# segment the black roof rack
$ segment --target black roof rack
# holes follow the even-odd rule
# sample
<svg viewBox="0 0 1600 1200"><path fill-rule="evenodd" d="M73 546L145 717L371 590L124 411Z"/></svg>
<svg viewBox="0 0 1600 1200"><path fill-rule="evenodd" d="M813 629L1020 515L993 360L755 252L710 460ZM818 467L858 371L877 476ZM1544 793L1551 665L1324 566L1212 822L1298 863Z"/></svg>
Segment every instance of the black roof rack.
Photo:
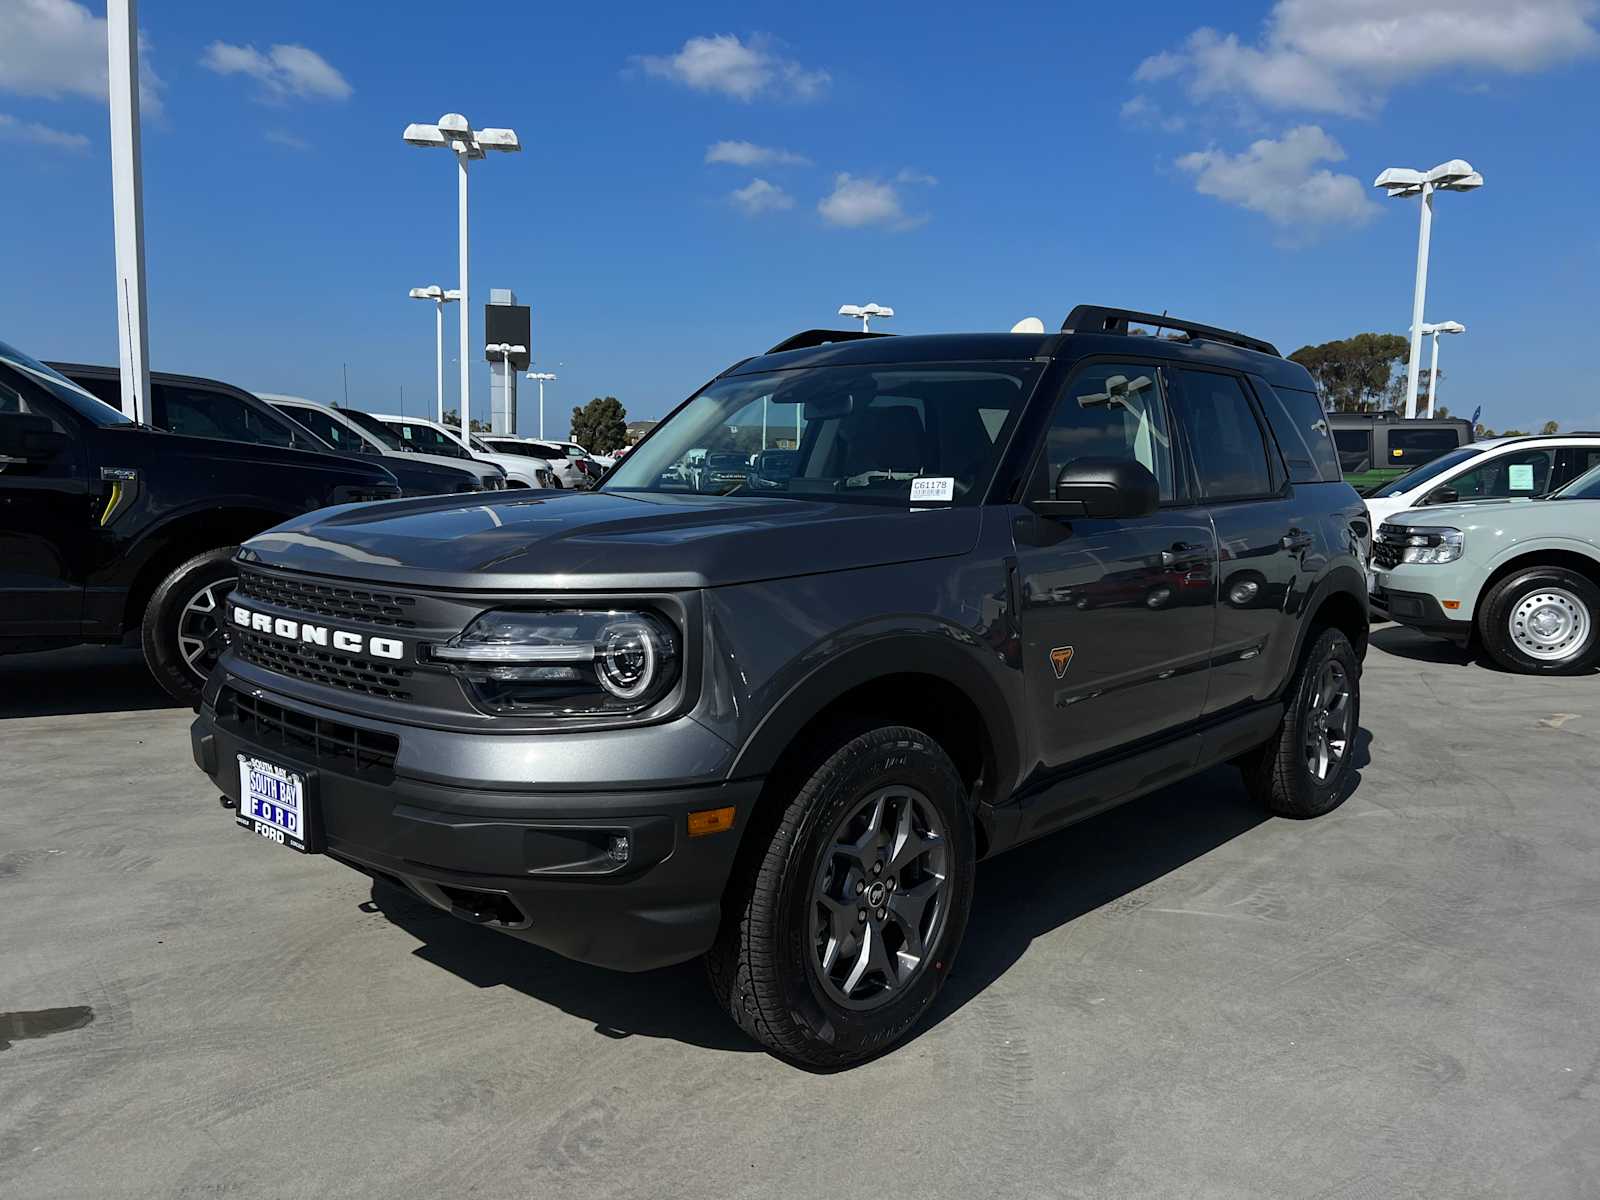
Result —
<svg viewBox="0 0 1600 1200"><path fill-rule="evenodd" d="M771 354L790 350L814 347L830 343L893 336L893 334L854 330L809 329L795 334L770 348L766 353Z"/></svg>
<svg viewBox="0 0 1600 1200"><path fill-rule="evenodd" d="M1191 337L1224 343L1281 358L1276 347L1265 341L1240 333L1167 316L1093 305L1078 305L1071 310L1061 327L1063 332L1128 334L1130 323L1148 325L1158 329L1170 329L1187 334Z"/></svg>

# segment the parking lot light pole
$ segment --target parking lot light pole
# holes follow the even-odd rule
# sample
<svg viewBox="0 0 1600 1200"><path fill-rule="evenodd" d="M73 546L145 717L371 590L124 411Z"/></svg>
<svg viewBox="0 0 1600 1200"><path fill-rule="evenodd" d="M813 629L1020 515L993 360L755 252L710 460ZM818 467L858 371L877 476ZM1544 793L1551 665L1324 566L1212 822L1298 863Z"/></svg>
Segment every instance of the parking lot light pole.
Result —
<svg viewBox="0 0 1600 1200"><path fill-rule="evenodd" d="M1425 172L1407 168L1389 168L1382 172L1373 183L1391 198L1422 197L1411 329L1411 344L1408 364L1405 418L1415 419L1423 320L1431 230L1433 194L1437 191L1470 191L1482 186L1484 178L1465 161L1456 159L1441 164Z"/></svg>
<svg viewBox="0 0 1600 1200"><path fill-rule="evenodd" d="M840 307L837 315L853 318L859 318L862 322L862 332L870 332L870 319L877 318L881 320L892 318L894 314L894 308L886 306L881 306L875 303L869 303L865 305L846 304Z"/></svg>
<svg viewBox="0 0 1600 1200"><path fill-rule="evenodd" d="M144 423L150 421L146 280L145 276L137 16L137 0L109 0L107 10L108 82L119 353L121 408L132 421Z"/></svg>
<svg viewBox="0 0 1600 1200"><path fill-rule="evenodd" d="M1439 338L1441 334L1449 335L1465 333L1465 326L1455 321L1424 324L1421 328L1422 333L1432 337L1430 372L1430 385L1426 415L1428 419L1434 419L1438 372Z"/></svg>
<svg viewBox="0 0 1600 1200"><path fill-rule="evenodd" d="M549 372L529 372L526 377L531 381L535 381L538 385L539 407L539 435L541 439L545 437L544 420L544 383L548 381L552 382L557 380L557 374Z"/></svg>
<svg viewBox="0 0 1600 1200"><path fill-rule="evenodd" d="M454 289L446 290L437 285L409 289L409 298L434 301L436 309L436 409L435 420L442 425L444 410L442 341L442 326L444 305L459 300L460 292Z"/></svg>
<svg viewBox="0 0 1600 1200"><path fill-rule="evenodd" d="M454 152L458 165L458 186L459 332L459 376L461 415L460 439L467 446L470 421L469 299L468 256L468 164L471 159L485 157L486 149L509 153L521 150L520 142L514 130L497 128L474 130L462 114L447 113L435 124L410 124L402 136L409 145L446 148Z"/></svg>

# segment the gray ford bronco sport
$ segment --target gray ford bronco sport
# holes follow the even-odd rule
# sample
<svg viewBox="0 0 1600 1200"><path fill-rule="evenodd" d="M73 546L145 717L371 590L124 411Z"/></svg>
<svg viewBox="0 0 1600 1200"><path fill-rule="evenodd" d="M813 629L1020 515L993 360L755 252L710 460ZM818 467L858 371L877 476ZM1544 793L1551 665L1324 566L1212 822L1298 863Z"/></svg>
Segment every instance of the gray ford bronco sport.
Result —
<svg viewBox="0 0 1600 1200"><path fill-rule="evenodd" d="M713 992L744 1030L783 1058L818 1069L845 1066L891 1047L927 1012L956 959L973 899L975 862L1223 761L1237 763L1251 792L1274 813L1305 818L1334 809L1350 788L1367 626L1364 506L1341 476L1313 379L1266 343L1206 325L1080 306L1057 332L892 337L812 330L724 371L665 420L591 492L514 492L345 506L299 517L247 542L226 612L231 635L192 729L193 756L245 828L297 851L324 854L459 916L587 962L635 972L705 955ZM1135 337L1129 322L1171 331Z"/></svg>

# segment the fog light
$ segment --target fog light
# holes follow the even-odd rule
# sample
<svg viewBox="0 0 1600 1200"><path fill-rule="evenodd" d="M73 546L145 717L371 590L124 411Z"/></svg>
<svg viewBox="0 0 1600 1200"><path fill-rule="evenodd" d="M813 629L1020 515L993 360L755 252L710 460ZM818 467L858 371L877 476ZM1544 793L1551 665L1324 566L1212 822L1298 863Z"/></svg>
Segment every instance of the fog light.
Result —
<svg viewBox="0 0 1600 1200"><path fill-rule="evenodd" d="M613 863L624 864L628 861L631 851L628 835L612 834L610 839L606 857Z"/></svg>
<svg viewBox="0 0 1600 1200"><path fill-rule="evenodd" d="M732 828L736 811L734 805L715 809L690 812L687 817L687 832L690 837L698 837L725 831Z"/></svg>

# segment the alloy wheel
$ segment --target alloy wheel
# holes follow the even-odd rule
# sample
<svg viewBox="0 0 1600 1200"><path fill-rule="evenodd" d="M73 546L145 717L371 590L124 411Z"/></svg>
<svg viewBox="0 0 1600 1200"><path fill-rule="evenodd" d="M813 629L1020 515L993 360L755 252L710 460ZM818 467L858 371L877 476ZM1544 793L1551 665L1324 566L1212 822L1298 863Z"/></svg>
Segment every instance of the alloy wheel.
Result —
<svg viewBox="0 0 1600 1200"><path fill-rule="evenodd" d="M1348 752L1352 731L1353 704L1349 676L1343 664L1337 661L1329 661L1323 666L1308 706L1305 724L1305 753L1308 770L1318 784L1326 784L1338 770Z"/></svg>
<svg viewBox="0 0 1600 1200"><path fill-rule="evenodd" d="M234 576L210 582L199 589L180 610L177 631L179 653L187 669L202 681L207 679L228 642L228 632L223 616L223 604L237 582Z"/></svg>

